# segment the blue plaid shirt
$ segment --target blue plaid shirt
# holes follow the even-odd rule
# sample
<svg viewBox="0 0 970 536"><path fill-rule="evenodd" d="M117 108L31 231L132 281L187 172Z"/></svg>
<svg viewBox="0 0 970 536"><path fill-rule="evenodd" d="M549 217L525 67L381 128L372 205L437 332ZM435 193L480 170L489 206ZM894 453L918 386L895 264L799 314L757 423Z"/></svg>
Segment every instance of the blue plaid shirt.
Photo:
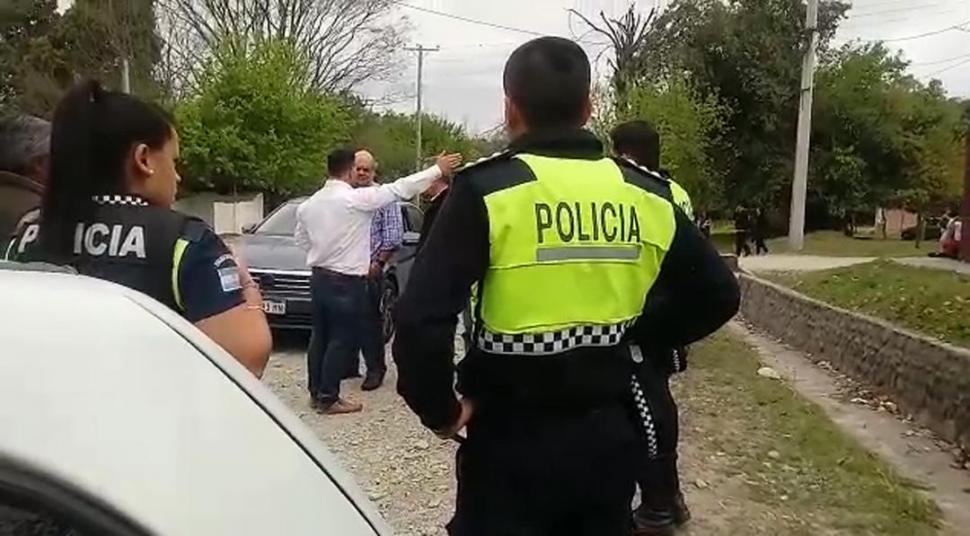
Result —
<svg viewBox="0 0 970 536"><path fill-rule="evenodd" d="M392 203L378 210L374 215L371 228L371 259L375 260L379 253L398 249L403 241L403 224L402 211L398 203Z"/></svg>

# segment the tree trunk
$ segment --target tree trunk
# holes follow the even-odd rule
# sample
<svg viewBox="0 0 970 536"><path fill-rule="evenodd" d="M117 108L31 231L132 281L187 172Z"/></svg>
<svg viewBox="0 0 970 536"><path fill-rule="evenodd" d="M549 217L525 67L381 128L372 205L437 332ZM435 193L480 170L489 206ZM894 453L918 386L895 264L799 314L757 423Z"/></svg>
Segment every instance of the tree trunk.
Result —
<svg viewBox="0 0 970 536"><path fill-rule="evenodd" d="M917 226L915 240L915 245L916 249L920 248L921 244L925 239L926 221L924 217L922 212L917 213Z"/></svg>

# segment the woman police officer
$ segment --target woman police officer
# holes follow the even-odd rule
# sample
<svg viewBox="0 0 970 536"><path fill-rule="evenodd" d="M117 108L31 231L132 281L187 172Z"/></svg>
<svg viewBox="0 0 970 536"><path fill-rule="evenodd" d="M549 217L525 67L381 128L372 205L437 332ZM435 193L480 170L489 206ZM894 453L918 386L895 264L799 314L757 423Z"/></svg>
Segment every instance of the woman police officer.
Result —
<svg viewBox="0 0 970 536"><path fill-rule="evenodd" d="M273 345L258 290L248 273L222 241L204 222L172 210L179 178L176 168L180 142L172 120L163 110L127 94L105 90L93 80L74 87L57 106L52 125L49 182L43 198L39 221L23 229L6 253L10 260L48 262L73 266L79 273L108 280L142 292L179 312L255 374L260 377Z"/></svg>

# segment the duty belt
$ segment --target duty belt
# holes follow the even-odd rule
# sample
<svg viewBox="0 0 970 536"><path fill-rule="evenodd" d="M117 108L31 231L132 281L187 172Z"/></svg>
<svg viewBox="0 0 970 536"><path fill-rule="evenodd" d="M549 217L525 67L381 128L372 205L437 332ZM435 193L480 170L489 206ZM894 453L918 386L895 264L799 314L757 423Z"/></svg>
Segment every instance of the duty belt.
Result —
<svg viewBox="0 0 970 536"><path fill-rule="evenodd" d="M635 321L634 319L617 324L573 326L562 330L546 332L513 334L495 333L483 328L478 335L478 346L484 352L496 354L521 355L549 355L561 353L580 347L611 347L619 344L625 332Z"/></svg>

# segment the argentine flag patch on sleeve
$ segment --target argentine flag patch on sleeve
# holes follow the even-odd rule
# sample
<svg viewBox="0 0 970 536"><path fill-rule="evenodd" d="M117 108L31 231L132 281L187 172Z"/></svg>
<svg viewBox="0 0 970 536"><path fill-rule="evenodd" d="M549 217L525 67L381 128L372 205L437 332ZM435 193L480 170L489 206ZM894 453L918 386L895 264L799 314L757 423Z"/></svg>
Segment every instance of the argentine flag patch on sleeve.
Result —
<svg viewBox="0 0 970 536"><path fill-rule="evenodd" d="M239 273L237 266L234 265L229 267L218 269L217 271L222 289L225 292L231 292L241 289L241 283Z"/></svg>

